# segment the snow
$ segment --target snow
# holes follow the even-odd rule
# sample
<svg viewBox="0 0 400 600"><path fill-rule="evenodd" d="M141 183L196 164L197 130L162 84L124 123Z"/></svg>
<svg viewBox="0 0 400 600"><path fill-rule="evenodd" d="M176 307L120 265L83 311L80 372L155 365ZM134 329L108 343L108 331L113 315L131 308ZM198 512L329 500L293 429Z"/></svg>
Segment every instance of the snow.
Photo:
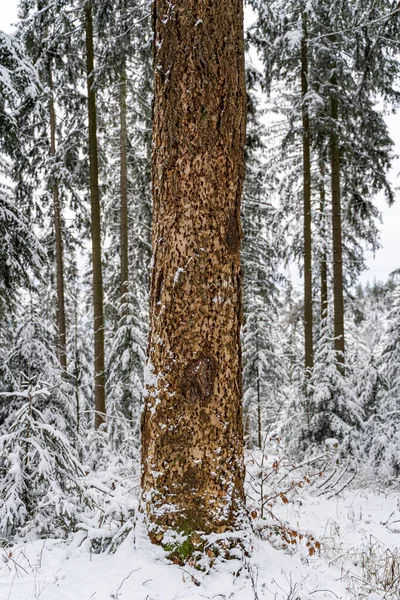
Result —
<svg viewBox="0 0 400 600"><path fill-rule="evenodd" d="M325 440L325 444L327 447L334 448L339 446L339 442L338 439L334 438L328 438Z"/></svg>
<svg viewBox="0 0 400 600"><path fill-rule="evenodd" d="M178 267L174 276L174 285L176 285L179 281L181 274L183 274L185 271L185 269L181 267Z"/></svg>
<svg viewBox="0 0 400 600"><path fill-rule="evenodd" d="M370 600L384 600L383 591L366 588L363 596L354 595L360 578L366 578L366 568L361 566L363 556L377 556L388 548L395 555L395 548L400 548L400 526L395 533L387 524L390 516L392 522L400 519L397 495L377 491L353 489L330 499L303 494L300 502L282 503L278 510L280 518L286 519L292 526L311 531L321 543L321 554L310 557L305 547L296 548L292 555L276 549L269 543L251 534L247 541L252 550L249 557L217 562L208 574L188 566L184 568L170 563L162 549L151 544L141 521L114 554L92 554L88 543L75 536L72 544L54 539L32 541L2 550L0 556L0 599L5 600L27 600L39 598L43 600L152 600L203 599L262 600L351 599L361 597Z"/></svg>
<svg viewBox="0 0 400 600"><path fill-rule="evenodd" d="M290 49L293 49L300 48L301 41L302 37L302 33L301 30L293 30L295 31L290 31L286 33L285 38L287 42Z"/></svg>

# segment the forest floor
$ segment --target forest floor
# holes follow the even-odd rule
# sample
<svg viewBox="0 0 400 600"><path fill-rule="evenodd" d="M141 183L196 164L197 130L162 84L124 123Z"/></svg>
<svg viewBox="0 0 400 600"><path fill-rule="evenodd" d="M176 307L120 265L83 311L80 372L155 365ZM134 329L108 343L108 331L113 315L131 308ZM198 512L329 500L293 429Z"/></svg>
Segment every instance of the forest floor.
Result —
<svg viewBox="0 0 400 600"><path fill-rule="evenodd" d="M182 567L171 563L163 550L149 542L142 524L138 524L114 553L92 554L89 543L79 543L75 536L72 542L54 539L30 541L18 544L11 549L0 549L0 600L176 600L180 599L203 600L320 600L324 599L377 600L400 599L400 492L358 487L354 482L342 491L339 484L333 492L321 495L310 487L296 485L292 493L278 492L277 498L264 507L264 519L253 509L254 526L260 533L250 533L249 541L251 551L248 557L223 561L219 558L207 574L189 566Z"/></svg>

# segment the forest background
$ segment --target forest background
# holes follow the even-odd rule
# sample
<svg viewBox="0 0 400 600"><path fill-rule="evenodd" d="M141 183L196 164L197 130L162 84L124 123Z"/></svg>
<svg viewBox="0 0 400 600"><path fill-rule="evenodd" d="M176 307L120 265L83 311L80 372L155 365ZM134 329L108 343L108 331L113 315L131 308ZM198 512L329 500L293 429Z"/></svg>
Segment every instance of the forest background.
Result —
<svg viewBox="0 0 400 600"><path fill-rule="evenodd" d="M377 196L377 203L382 215L382 223L380 227L380 241L381 247L374 253L368 252L366 256L366 269L360 274L360 281L364 283L371 282L375 279L384 281L398 266L397 254L398 250L398 227L400 223L400 204L396 203L389 207L382 196ZM0 28L7 33L12 33L17 20L18 0L9 0L2 8L0 16ZM394 153L400 154L400 129L398 125L398 117L396 113L385 116L391 137L395 143ZM251 8L245 7L245 28L254 23L255 15ZM394 160L390 177L395 185L400 168L400 160ZM301 285L296 268L293 268L292 275L295 283L299 288ZM251 59L257 62L257 58L253 55Z"/></svg>
<svg viewBox="0 0 400 600"><path fill-rule="evenodd" d="M107 1L90 4L59 2L55 20L30 0L23 0L18 43L2 35L2 81L14 113L3 112L2 131L7 158L0 165L7 176L0 195L3 252L1 293L0 532L6 548L19 540L65 538L93 553L118 550L126 539L136 540L140 460L140 416L147 389L155 383L146 359L151 256L150 134L152 81L150 12L148 2L129 4L122 0L114 12ZM348 31L343 18L356 18L351 28L359 50L353 54L352 35L337 41L329 29L329 4L306 3L314 27L324 24L328 31L311 39L311 79L318 93L306 95L300 86L299 3L285 2L294 19L280 22L279 12L264 14L267 3L251 0L260 20L247 11L247 42L252 48L246 64L248 125L246 154L247 174L242 203L244 292L243 345L243 404L247 467L246 498L254 529L261 539L289 554L292 547L303 547L301 563L320 553L322 545L314 532L288 523L304 503L303 487L311 486L306 505L315 506L311 498L340 499L345 488L365 491L378 486L388 500L379 516L381 526L398 535L395 501L400 471L400 303L397 228L398 203L387 209L382 189L390 201L397 200L397 144L397 114L382 114L378 95L386 95L386 113L398 97L397 21L392 18L384 32L391 45L370 43L380 17L364 27L356 25L363 12L336 12L342 31ZM338 118L332 113L340 89L341 168L344 274L339 293L345 301L345 329L336 338L336 281L332 224L329 149L334 146ZM313 124L312 221L313 241L311 295L303 298L303 244L302 131L307 110ZM378 582L395 594L399 554L384 547L384 572L393 565L391 582ZM184 565L187 546L175 542L164 547L172 561ZM163 292L163 277L153 285L157 308ZM257 599L257 577L241 555ZM278 121L268 120L276 99L282 104ZM379 209L383 212L382 249L378 249ZM272 54L264 51L273 38L283 45ZM171 280L179 291L186 265ZM310 325L304 312L311 300L314 320ZM194 385L207 395L207 386L201 378ZM292 510L286 522L279 513L288 505ZM213 363L204 359L201 367L213 373ZM335 65L330 64L332 48L338 48ZM332 75L339 66L345 83ZM380 280L364 286L357 283L376 278ZM346 338L346 352L336 344ZM390 3L382 1L378 8L386 10ZM370 11L374 15L378 4L372 1ZM273 88L272 101L263 94ZM311 334L311 364L307 338ZM267 5L280 8L278 0Z"/></svg>

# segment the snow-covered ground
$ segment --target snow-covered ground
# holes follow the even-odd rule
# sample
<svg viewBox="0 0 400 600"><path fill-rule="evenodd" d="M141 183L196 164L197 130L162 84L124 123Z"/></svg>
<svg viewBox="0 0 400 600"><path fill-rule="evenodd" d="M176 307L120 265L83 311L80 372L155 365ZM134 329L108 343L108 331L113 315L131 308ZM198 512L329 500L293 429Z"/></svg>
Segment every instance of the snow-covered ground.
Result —
<svg viewBox="0 0 400 600"><path fill-rule="evenodd" d="M219 561L207 574L189 566L183 567L168 562L165 552L148 541L143 525L139 523L114 554L94 554L90 552L88 541L79 544L79 537L75 536L72 543L51 539L22 543L14 547L0 550L0 600L7 600L155 600L202 599L229 600L282 600L363 599L374 600L400 597L400 511L398 495L393 491L389 494L377 489L347 489L329 498L328 495L317 496L311 489L303 489L283 499L279 496L273 504L273 513L294 529L310 535L321 543L321 550L310 556L305 536L301 543L294 544L291 552L275 547L251 533L249 540L252 548L250 557L239 560Z"/></svg>

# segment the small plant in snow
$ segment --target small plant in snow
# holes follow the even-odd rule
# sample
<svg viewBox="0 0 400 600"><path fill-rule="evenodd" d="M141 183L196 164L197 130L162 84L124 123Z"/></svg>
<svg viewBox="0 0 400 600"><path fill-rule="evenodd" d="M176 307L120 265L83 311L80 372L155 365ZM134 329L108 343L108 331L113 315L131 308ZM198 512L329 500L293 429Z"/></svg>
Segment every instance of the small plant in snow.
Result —
<svg viewBox="0 0 400 600"><path fill-rule="evenodd" d="M388 548L379 540L371 535L368 542L359 547L350 550L346 552L341 551L337 557L330 562L340 568L342 581L346 582L348 589L352 594L352 598L357 600L372 599L398 600L399 596L400 576L400 552L398 548Z"/></svg>
<svg viewBox="0 0 400 600"><path fill-rule="evenodd" d="M287 504L293 500L293 494L323 476L322 470L314 464L322 461L320 456L296 466L281 447L279 438L266 438L263 447L262 451L249 452L249 459L247 463L247 476L248 482L247 497L250 514L253 520L253 527L262 539L267 539L276 548L292 552L304 541L309 556L316 554L320 549L320 543L310 532L306 532L296 529L276 516L273 510L277 503Z"/></svg>
<svg viewBox="0 0 400 600"><path fill-rule="evenodd" d="M16 412L14 421L8 432L3 432L0 436L0 527L3 537L12 538L17 532L23 535L31 531L43 536L64 537L76 527L80 512L91 503L81 479L85 474L73 448L65 436L47 423L42 413L36 406L49 396L50 389L44 384L27 381L20 391L11 393L23 401L21 408Z"/></svg>
<svg viewBox="0 0 400 600"><path fill-rule="evenodd" d="M87 486L90 490L94 503L94 508L83 516L79 525L79 533L77 537L79 544L88 543L91 552L97 553L105 551L112 553L116 551L121 544L135 528L139 486L139 477L132 463L123 473L122 469L117 476L115 465L112 465L110 470L102 473L92 473L87 479Z"/></svg>

